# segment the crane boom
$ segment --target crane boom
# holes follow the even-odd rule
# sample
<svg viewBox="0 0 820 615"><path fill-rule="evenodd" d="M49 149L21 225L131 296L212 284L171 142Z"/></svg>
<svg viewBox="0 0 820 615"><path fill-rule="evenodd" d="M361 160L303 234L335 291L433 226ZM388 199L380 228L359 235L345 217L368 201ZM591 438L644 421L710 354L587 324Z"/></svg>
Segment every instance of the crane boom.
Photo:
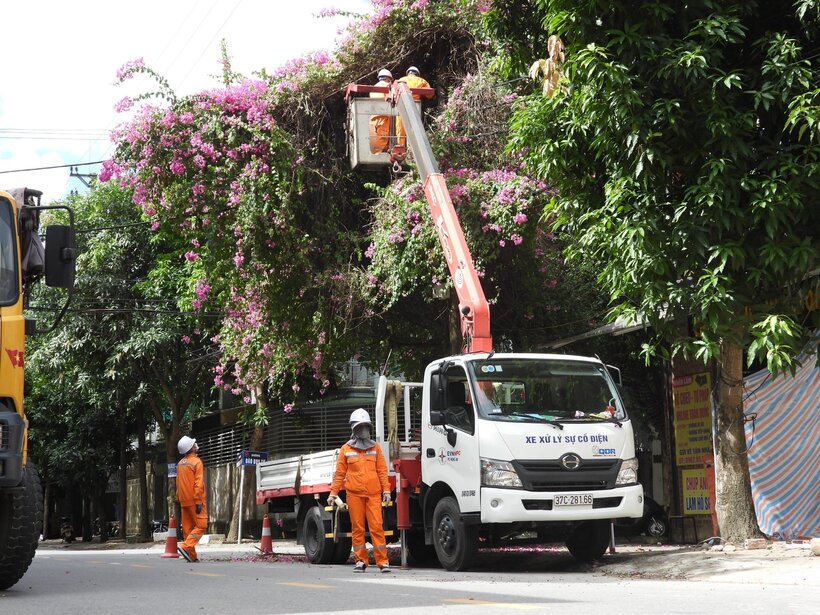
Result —
<svg viewBox="0 0 820 615"><path fill-rule="evenodd" d="M489 306L485 296L444 178L440 172L420 117L416 110L412 92L405 82L395 81L386 100L397 106L399 114L404 124L408 141L419 171L424 191L440 243L458 296L462 338L466 352L492 352Z"/></svg>

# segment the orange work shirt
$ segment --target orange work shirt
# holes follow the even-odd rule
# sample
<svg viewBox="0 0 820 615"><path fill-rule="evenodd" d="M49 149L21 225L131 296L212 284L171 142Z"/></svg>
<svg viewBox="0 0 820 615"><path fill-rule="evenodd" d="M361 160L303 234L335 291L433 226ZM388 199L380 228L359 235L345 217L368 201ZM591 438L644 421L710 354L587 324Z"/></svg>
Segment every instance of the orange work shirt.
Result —
<svg viewBox="0 0 820 615"><path fill-rule="evenodd" d="M188 453L177 465L176 487L177 499L182 507L200 504L205 504L204 476L203 463L199 457L192 453Z"/></svg>
<svg viewBox="0 0 820 615"><path fill-rule="evenodd" d="M399 81L407 83L408 87L412 89L417 88L430 88L430 84L423 78L417 75L410 74L400 78ZM413 96L414 100L420 100L420 96L414 93Z"/></svg>
<svg viewBox="0 0 820 615"><path fill-rule="evenodd" d="M390 491L387 467L381 448L378 444L366 450L357 449L346 443L340 449L335 472L331 487L331 494L338 494L344 481L346 492L353 495L375 495Z"/></svg>

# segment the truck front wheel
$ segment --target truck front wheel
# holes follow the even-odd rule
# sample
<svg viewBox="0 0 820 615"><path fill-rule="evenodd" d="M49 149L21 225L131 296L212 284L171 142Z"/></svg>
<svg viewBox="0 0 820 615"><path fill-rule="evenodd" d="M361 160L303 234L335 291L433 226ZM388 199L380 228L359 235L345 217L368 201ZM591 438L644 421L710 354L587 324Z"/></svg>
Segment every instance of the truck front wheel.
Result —
<svg viewBox="0 0 820 615"><path fill-rule="evenodd" d="M595 520L581 522L572 532L566 540L566 546L573 557L581 562L590 563L603 557L608 547L610 539L610 522L605 520Z"/></svg>
<svg viewBox="0 0 820 615"><path fill-rule="evenodd" d="M0 492L0 592L14 585L25 573L33 559L38 543L42 520L42 494L40 481L36 470L30 462L23 471L22 489L12 492Z"/></svg>
<svg viewBox="0 0 820 615"><path fill-rule="evenodd" d="M321 510L318 506L312 506L307 512L303 524L303 539L305 552L311 564L330 564L333 559L336 546L332 539L325 537L326 532Z"/></svg>
<svg viewBox="0 0 820 615"><path fill-rule="evenodd" d="M466 526L463 522L457 501L452 497L445 497L436 504L433 517L433 537L436 554L443 567L451 571L461 571L467 569L472 563L478 548L478 535L476 526Z"/></svg>

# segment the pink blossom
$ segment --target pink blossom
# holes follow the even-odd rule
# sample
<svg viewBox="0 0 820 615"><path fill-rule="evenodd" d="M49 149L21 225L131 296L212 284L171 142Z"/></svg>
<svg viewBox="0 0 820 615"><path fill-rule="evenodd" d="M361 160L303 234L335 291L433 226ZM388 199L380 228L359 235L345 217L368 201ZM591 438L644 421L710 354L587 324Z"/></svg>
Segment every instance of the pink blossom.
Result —
<svg viewBox="0 0 820 615"><path fill-rule="evenodd" d="M291 413L294 409L295 405L293 403L289 403L289 404L284 405L283 410L284 413Z"/></svg>
<svg viewBox="0 0 820 615"><path fill-rule="evenodd" d="M511 234L510 238L513 242L516 245L520 245L523 241L523 237L519 235L515 234Z"/></svg>
<svg viewBox="0 0 820 615"><path fill-rule="evenodd" d="M118 69L116 75L118 82L132 77L135 72L145 68L144 59L142 58L137 58L137 59L127 62Z"/></svg>
<svg viewBox="0 0 820 615"><path fill-rule="evenodd" d="M522 225L526 223L528 219L526 215L522 213L518 213L513 216L513 221L515 224Z"/></svg>
<svg viewBox="0 0 820 615"><path fill-rule="evenodd" d="M182 338L183 343L187 345L191 343L191 338L187 335L183 335Z"/></svg>
<svg viewBox="0 0 820 615"><path fill-rule="evenodd" d="M184 174L185 170L184 164L175 158L171 163L169 167L172 173L176 175L180 175Z"/></svg>
<svg viewBox="0 0 820 615"><path fill-rule="evenodd" d="M185 253L185 259L189 262L194 262L199 259L199 254L193 251L189 251Z"/></svg>
<svg viewBox="0 0 820 615"><path fill-rule="evenodd" d="M133 106L133 101L130 97L126 96L119 101L115 104L114 109L117 113L124 112L130 110Z"/></svg>

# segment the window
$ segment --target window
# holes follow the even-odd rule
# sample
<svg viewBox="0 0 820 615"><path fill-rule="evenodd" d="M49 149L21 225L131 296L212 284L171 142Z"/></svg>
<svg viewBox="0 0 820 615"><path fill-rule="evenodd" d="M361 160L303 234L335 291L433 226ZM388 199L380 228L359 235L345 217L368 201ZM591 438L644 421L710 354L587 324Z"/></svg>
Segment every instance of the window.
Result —
<svg viewBox="0 0 820 615"><path fill-rule="evenodd" d="M605 368L599 364L581 361L550 359L510 359L494 358L487 361L472 362L472 375L476 384L478 408L481 415L491 419L524 422L565 421L624 420L626 415L615 387Z"/></svg>
<svg viewBox="0 0 820 615"><path fill-rule="evenodd" d="M19 278L16 255L16 238L13 212L10 201L0 198L0 306L11 305L17 302L19 294L18 283Z"/></svg>

